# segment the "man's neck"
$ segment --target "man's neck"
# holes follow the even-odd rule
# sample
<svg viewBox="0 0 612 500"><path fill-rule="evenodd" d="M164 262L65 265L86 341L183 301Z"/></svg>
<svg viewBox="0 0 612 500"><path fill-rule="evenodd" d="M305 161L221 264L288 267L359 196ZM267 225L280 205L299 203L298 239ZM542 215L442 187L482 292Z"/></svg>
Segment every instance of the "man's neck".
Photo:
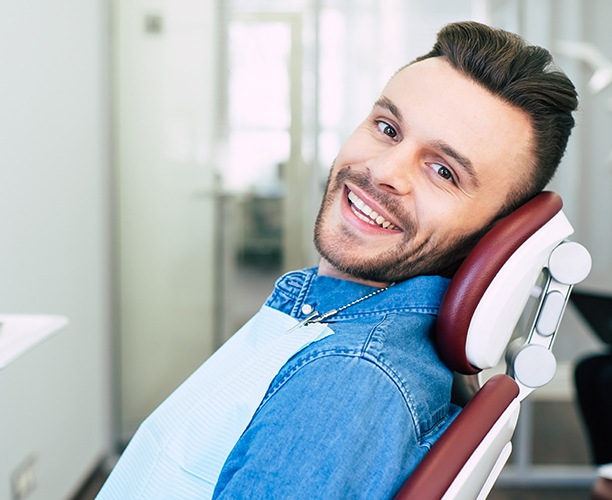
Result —
<svg viewBox="0 0 612 500"><path fill-rule="evenodd" d="M322 276L327 276L339 279L351 281L362 284L368 286L379 288L385 288L389 286L389 283L383 282L377 282L368 280L364 280L356 277L347 273L341 271L336 268L325 259L321 257L318 270L318 274Z"/></svg>

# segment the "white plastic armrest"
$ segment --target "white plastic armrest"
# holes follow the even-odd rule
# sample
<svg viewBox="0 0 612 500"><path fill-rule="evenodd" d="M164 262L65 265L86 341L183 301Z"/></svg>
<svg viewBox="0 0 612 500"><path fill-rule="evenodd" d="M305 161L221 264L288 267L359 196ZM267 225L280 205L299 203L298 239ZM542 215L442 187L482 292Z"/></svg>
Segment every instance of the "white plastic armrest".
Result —
<svg viewBox="0 0 612 500"><path fill-rule="evenodd" d="M500 417L465 464L443 497L444 500L485 498L495 482L507 460L511 451L511 446L510 442L517 424L520 408L519 400L515 399Z"/></svg>

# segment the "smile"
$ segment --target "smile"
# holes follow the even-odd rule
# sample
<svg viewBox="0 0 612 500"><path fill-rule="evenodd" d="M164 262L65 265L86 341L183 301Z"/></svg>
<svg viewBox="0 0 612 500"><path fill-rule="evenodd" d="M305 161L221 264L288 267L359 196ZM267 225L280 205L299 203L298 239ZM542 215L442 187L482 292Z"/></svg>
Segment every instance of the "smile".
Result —
<svg viewBox="0 0 612 500"><path fill-rule="evenodd" d="M348 198L350 202L350 207L353 212L359 219L372 225L381 227L384 229L393 230L400 229L375 211L362 200L353 192L349 190L348 194Z"/></svg>

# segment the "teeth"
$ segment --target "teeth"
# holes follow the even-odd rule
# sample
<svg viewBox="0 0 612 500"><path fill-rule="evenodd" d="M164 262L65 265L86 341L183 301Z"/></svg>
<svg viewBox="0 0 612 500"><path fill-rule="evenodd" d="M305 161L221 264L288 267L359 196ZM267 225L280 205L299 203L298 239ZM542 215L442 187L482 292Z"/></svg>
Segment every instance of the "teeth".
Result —
<svg viewBox="0 0 612 500"><path fill-rule="evenodd" d="M363 210L364 205L366 204L351 191L349 191L348 197L351 202L361 210Z"/></svg>
<svg viewBox="0 0 612 500"><path fill-rule="evenodd" d="M361 220L373 225L378 225L386 229L395 229L396 227L375 211L356 195L351 191L349 191L348 197L352 204L351 208L357 217Z"/></svg>
<svg viewBox="0 0 612 500"><path fill-rule="evenodd" d="M357 210L355 206L351 206L351 208L354 213L357 217L363 221L368 223L372 225L376 225L374 221L364 215L364 214Z"/></svg>

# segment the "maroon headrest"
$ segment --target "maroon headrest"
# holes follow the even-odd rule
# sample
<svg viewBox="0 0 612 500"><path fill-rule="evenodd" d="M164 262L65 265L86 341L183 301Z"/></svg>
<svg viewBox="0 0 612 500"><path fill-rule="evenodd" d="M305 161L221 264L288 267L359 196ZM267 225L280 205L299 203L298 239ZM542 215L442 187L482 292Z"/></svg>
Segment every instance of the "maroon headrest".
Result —
<svg viewBox="0 0 612 500"><path fill-rule="evenodd" d="M395 497L395 500L429 499L438 499L442 498L465 464L492 428L519 393L519 387L513 379L503 374L498 374L490 379L459 414L449 427L435 443Z"/></svg>
<svg viewBox="0 0 612 500"><path fill-rule="evenodd" d="M521 245L561 210L562 202L561 197L552 192L542 192L501 220L483 237L466 258L455 274L443 299L437 320L435 336L437 345L441 358L452 370L465 374L474 374L481 371L471 365L466 356L466 344L468 331L472 317L480 300L492 281L504 264Z"/></svg>

